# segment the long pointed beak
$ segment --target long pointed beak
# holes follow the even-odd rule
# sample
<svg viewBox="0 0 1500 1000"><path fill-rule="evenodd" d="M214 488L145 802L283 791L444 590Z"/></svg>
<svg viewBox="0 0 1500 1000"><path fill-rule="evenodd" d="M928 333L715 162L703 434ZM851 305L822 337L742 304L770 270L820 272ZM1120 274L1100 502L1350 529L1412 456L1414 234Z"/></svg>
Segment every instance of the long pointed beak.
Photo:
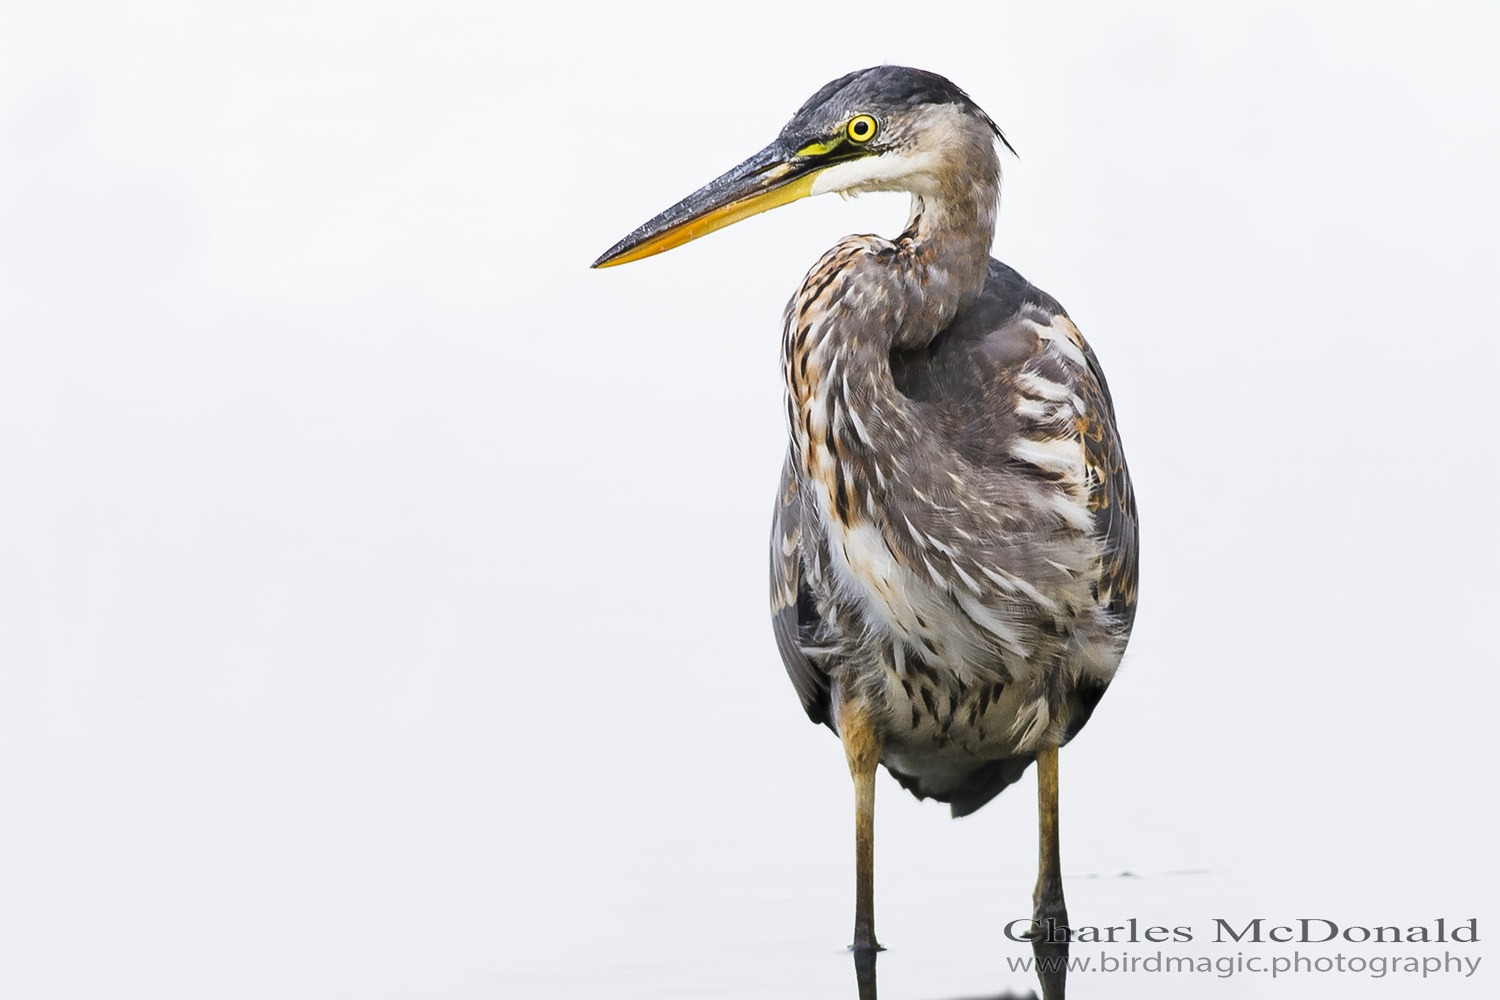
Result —
<svg viewBox="0 0 1500 1000"><path fill-rule="evenodd" d="M799 154L788 141L780 139L638 228L598 258L591 267L597 268L619 265L661 253L736 222L810 195L813 179L824 168L831 165L829 156Z"/></svg>

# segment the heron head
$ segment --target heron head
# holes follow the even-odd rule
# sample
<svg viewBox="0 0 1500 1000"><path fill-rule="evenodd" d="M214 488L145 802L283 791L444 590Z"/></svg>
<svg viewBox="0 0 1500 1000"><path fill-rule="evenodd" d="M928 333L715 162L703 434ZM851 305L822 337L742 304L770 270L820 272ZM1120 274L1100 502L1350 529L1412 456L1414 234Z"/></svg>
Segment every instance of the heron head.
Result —
<svg viewBox="0 0 1500 1000"><path fill-rule="evenodd" d="M797 112L770 145L635 230L600 257L593 267L613 266L660 253L756 214L808 196L830 192L905 191L927 198L951 197L963 185L999 183L995 142L1009 144L990 118L959 88L940 75L908 67L878 66L848 74L823 86Z"/></svg>

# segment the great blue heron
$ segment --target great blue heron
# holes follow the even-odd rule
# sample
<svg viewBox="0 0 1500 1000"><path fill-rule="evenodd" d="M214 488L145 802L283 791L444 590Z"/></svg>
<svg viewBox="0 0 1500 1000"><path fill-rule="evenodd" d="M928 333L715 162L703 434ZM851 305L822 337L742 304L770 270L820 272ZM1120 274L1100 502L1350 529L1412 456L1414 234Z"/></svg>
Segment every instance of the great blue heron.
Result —
<svg viewBox="0 0 1500 1000"><path fill-rule="evenodd" d="M873 795L877 763L917 797L949 802L955 817L976 811L1038 761L1041 853L1034 903L1035 945L1067 949L1058 842L1058 749L1081 730L1115 673L1134 620L1137 573L1137 513L1106 383L1094 353L1056 300L989 255L998 210L1002 132L964 92L942 76L911 68L881 65L838 78L814 93L768 147L637 229L594 262L600 268L653 255L762 211L821 192L902 191L911 193L910 222L896 239L854 235L841 241L812 268L786 310L782 346L790 443L773 524L771 582L773 625L781 656L808 716L832 728L843 742L856 791L856 954L878 951L873 918ZM1062 996L1061 978L1042 975L1045 995Z"/></svg>

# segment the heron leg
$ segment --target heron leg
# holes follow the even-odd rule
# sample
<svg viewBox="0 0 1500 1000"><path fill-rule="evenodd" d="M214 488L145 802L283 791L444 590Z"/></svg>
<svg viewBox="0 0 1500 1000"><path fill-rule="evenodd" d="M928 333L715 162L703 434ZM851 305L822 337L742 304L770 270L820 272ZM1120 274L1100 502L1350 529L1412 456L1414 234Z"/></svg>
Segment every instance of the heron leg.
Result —
<svg viewBox="0 0 1500 1000"><path fill-rule="evenodd" d="M842 740L855 789L856 906L853 948L856 953L881 951L874 932L873 878L874 803L875 774L882 750L881 741L867 705L862 702L847 701L841 706L839 714L839 734Z"/></svg>
<svg viewBox="0 0 1500 1000"><path fill-rule="evenodd" d="M1058 789L1058 748L1050 747L1037 753L1039 824L1039 872L1034 894L1034 927L1032 941L1036 967L1043 990L1043 1000L1064 1000L1070 933L1063 892L1060 859Z"/></svg>

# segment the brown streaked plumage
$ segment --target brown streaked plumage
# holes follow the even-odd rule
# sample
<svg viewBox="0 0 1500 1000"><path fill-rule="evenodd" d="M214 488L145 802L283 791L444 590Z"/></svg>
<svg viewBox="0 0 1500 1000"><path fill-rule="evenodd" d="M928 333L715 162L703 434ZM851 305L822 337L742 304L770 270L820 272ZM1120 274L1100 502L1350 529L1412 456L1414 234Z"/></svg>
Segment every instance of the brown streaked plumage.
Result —
<svg viewBox="0 0 1500 1000"><path fill-rule="evenodd" d="M596 262L598 267L646 256L758 211L822 191L901 190L912 193L911 221L899 237L855 236L842 240L813 267L786 310L782 343L789 443L772 529L771 603L777 646L806 713L841 735L856 787L856 954L873 954L873 775L877 760L912 793L950 803L955 816L977 810L1039 760L1042 851L1034 913L1038 921L1066 922L1057 845L1057 749L1078 734L1113 677L1135 617L1137 537L1135 503L1104 375L1090 347L1058 303L990 256L999 198L998 128L960 89L933 73L888 65L853 73L827 84L800 109L771 146L637 230ZM1066 955L1066 940L1034 938L1038 956ZM1062 976L1042 974L1047 1000L1062 996Z"/></svg>

